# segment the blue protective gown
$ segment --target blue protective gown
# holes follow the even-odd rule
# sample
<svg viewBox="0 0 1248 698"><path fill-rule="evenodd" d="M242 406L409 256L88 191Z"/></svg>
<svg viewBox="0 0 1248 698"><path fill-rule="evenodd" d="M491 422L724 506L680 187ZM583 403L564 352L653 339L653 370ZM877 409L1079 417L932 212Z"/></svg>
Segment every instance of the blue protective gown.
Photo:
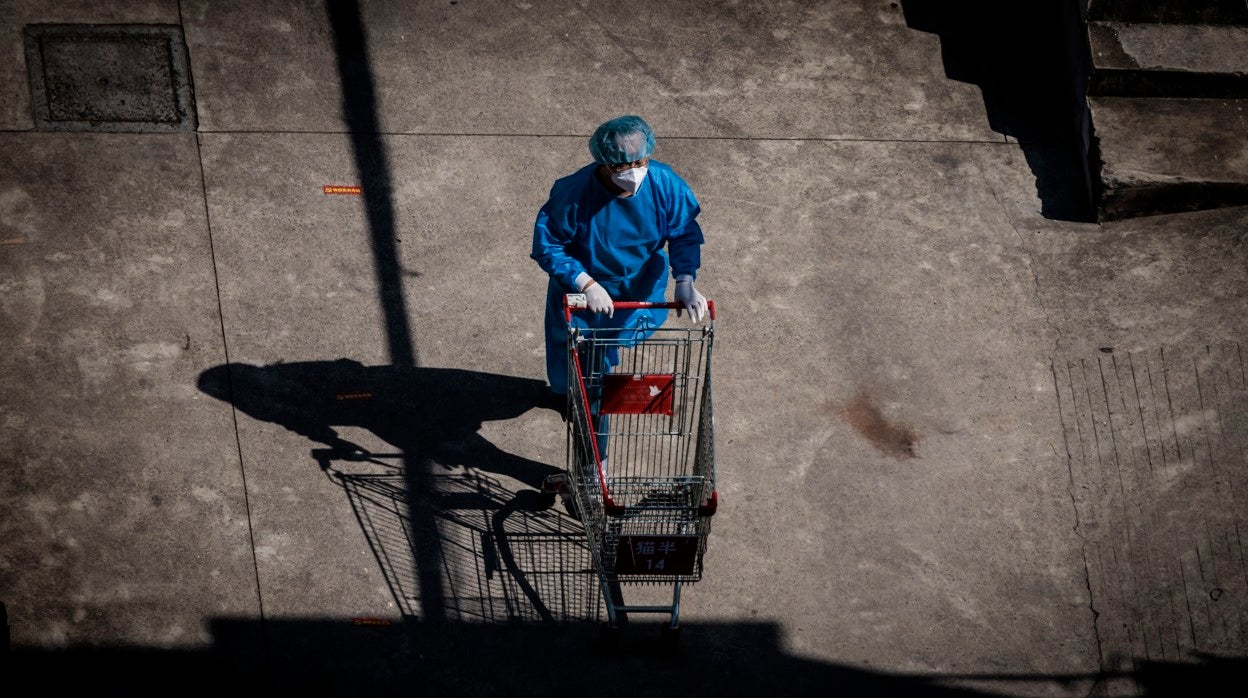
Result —
<svg viewBox="0 0 1248 698"><path fill-rule="evenodd" d="M531 257L550 275L546 300L545 327L547 375L553 393L567 393L567 344L568 326L563 313L563 295L577 291L574 281L584 271L602 286L613 300L663 302L669 265L673 275L695 275L700 265L700 248L705 239L696 218L701 209L690 187L668 166L652 159L640 188L632 197L620 197L605 188L593 174L598 165L594 163L556 181L536 220ZM613 317L583 312L574 314L572 321L581 327L638 328L640 338L649 335L648 329L663 325L666 310L616 311Z"/></svg>

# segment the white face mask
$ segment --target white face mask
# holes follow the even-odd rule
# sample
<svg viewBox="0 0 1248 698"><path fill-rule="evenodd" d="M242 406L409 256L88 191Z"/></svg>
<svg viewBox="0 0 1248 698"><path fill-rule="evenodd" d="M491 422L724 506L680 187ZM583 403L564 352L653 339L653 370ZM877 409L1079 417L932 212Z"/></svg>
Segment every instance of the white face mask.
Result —
<svg viewBox="0 0 1248 698"><path fill-rule="evenodd" d="M647 166L641 166L626 170L622 172L611 174L611 181L623 189L631 195L637 192L647 174Z"/></svg>

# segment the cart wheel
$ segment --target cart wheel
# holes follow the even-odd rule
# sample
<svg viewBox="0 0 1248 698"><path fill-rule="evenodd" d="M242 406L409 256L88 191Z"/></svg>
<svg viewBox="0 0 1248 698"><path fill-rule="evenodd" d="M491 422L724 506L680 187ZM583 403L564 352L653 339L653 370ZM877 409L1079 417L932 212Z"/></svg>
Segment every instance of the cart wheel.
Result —
<svg viewBox="0 0 1248 698"><path fill-rule="evenodd" d="M545 476L539 490L544 493L558 493L566 490L568 485L566 473L561 473L563 472Z"/></svg>
<svg viewBox="0 0 1248 698"><path fill-rule="evenodd" d="M618 625L614 627L604 620L600 625L600 642L603 652L610 654L615 653L619 649L621 633L621 629Z"/></svg>
<svg viewBox="0 0 1248 698"><path fill-rule="evenodd" d="M681 633L681 626L672 627L670 624L664 624L661 629L660 643L663 650L670 653L678 650Z"/></svg>

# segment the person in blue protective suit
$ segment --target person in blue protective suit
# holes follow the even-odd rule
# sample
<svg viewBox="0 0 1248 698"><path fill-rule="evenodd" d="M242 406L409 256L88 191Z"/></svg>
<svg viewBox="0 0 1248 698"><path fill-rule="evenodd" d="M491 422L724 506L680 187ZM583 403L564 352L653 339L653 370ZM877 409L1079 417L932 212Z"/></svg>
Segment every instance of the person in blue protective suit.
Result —
<svg viewBox="0 0 1248 698"><path fill-rule="evenodd" d="M588 142L594 162L555 182L536 219L531 256L550 277L546 298L545 327L547 376L552 392L567 393L567 340L569 328L563 310L564 294L584 292L591 314L575 313L572 320L580 327L636 329L639 341L666 320L666 310L644 309L615 311L614 300L664 302L669 267L675 282L675 299L693 322L701 321L708 304L694 286L704 237L696 218L701 209L689 185L669 166L651 158L656 141L651 127L639 116L625 115L600 124Z"/></svg>

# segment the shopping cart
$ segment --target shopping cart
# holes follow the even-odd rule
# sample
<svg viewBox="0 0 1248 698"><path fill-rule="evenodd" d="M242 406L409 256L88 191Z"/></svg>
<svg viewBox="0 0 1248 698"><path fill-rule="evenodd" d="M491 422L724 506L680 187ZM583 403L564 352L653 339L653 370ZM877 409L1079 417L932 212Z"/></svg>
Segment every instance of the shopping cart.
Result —
<svg viewBox="0 0 1248 698"><path fill-rule="evenodd" d="M614 641L628 613L670 614L670 622L663 624L663 638L672 644L678 639L681 586L701 579L711 519L718 504L715 482L711 378L711 354L714 332L715 306L708 302L708 322L684 327L570 329L568 342L569 364L567 473L548 478L547 489L562 494L565 507L583 523L609 617L603 627L605 641ZM672 585L671 604L629 606L623 602L623 585ZM570 324L573 313L587 311L583 293L565 296L565 315ZM680 308L676 303L615 302L616 312L649 308Z"/></svg>

